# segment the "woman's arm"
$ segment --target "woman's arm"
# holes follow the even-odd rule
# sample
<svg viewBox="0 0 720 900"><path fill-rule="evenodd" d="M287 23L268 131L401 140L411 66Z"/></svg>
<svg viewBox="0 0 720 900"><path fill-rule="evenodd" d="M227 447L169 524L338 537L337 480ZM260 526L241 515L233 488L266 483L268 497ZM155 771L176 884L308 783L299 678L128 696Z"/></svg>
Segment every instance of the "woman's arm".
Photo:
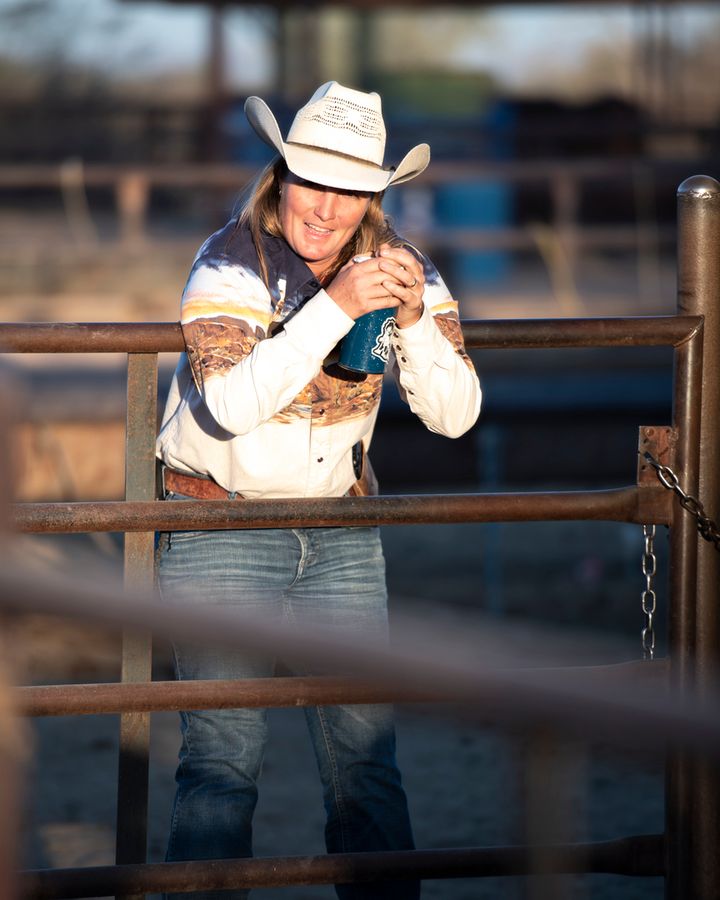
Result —
<svg viewBox="0 0 720 900"><path fill-rule="evenodd" d="M401 396L430 430L451 437L459 437L472 427L479 415L481 400L480 385L473 365L465 350L457 306L433 264L425 257L401 248L389 248L381 254L387 261L387 272L396 275L397 288L388 281L387 286L401 302L392 342L394 357L391 369L400 389ZM392 267L402 266L403 273Z"/></svg>
<svg viewBox="0 0 720 900"><path fill-rule="evenodd" d="M325 358L353 324L353 320L321 289L272 336L273 312L270 294L260 278L251 270L240 265L214 264L195 266L183 295L181 324L195 384L212 416L222 428L234 435L248 433L286 407L319 371Z"/></svg>

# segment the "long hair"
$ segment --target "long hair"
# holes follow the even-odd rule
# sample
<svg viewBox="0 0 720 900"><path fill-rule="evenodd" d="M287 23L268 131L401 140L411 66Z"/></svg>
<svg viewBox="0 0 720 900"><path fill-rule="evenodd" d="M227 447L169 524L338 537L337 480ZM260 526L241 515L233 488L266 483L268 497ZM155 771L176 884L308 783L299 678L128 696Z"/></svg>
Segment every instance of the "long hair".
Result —
<svg viewBox="0 0 720 900"><path fill-rule="evenodd" d="M277 156L261 172L251 187L248 197L242 204L238 218L238 225L248 225L258 256L261 278L269 289L269 279L267 262L263 248L262 235L267 234L277 237L283 237L279 214L280 187L289 170L283 157ZM357 230L344 247L335 261L318 279L326 286L354 255L374 253L382 243L400 243L382 208L383 191L372 195L368 208Z"/></svg>

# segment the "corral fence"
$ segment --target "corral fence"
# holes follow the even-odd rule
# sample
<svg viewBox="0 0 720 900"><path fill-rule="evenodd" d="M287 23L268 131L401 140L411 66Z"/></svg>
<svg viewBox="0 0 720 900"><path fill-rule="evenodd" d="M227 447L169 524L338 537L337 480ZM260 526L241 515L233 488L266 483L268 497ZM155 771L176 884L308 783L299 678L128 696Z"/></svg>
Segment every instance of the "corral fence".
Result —
<svg viewBox="0 0 720 900"><path fill-rule="evenodd" d="M667 247L675 237L674 228L657 223L657 195L669 184L675 184L689 172L687 159L653 159L633 157L625 159L590 158L580 159L503 160L436 162L411 191L435 191L457 184L501 185L512 191L529 190L542 196L539 204L548 211L537 216L551 232L546 235L538 225L513 225L509 209L506 221L494 221L491 226L441 226L425 223L403 223L402 228L426 247L438 251L538 251L544 256L548 253L547 241L560 242L565 265L572 276L582 251L635 252L640 265L660 247ZM217 191L232 197L256 175L256 169L243 165L224 163L207 164L135 165L92 163L71 160L53 164L0 164L0 191L59 191L71 224L75 223L78 238L84 246L93 232L85 195L88 190L107 190L113 193L118 222L118 238L125 247L132 249L157 240L147 227L153 194L164 191L180 193ZM614 193L627 201L622 213L630 220L629 224L589 224L583 221L588 191L602 190L605 198Z"/></svg>
<svg viewBox="0 0 720 900"><path fill-rule="evenodd" d="M468 348L561 348L668 346L674 347L673 424L641 427L637 483L614 490L255 501L232 504L211 501L164 503L156 502L154 443L157 418L157 353L184 350L179 324L11 324L0 326L2 351L14 353L128 353L125 502L28 503L14 505L11 524L22 533L125 532L125 579L133 591L151 593L154 576L154 532L165 530L424 523L577 520L601 520L670 526L670 603L667 658L620 669L626 683L659 682L701 712L706 701L708 719L715 723L720 646L720 552L699 534L700 510L717 517L720 503L720 183L704 175L684 180L678 191L678 312L666 317L464 322ZM29 716L122 712L118 786L117 866L23 872L19 892L33 898L91 897L110 894L138 897L151 892L377 880L381 878L442 878L543 873L597 872L666 877L666 896L675 900L715 900L720 894L720 773L717 763L717 738L704 753L676 732L667 752L666 826L663 834L629 836L606 842L543 847L493 847L309 857L146 864L149 733L150 711L251 705L272 706L383 701L409 698L407 689L334 678L284 678L246 682L151 682L151 636L133 627L124 636L121 684L24 687L16 691L21 710ZM682 509L644 453L675 473L686 495L695 500ZM595 667L593 677L611 695L618 694L618 667ZM608 721L627 724L609 702ZM566 680L581 678L577 669L567 669ZM30 589L24 602L31 609L35 596Z"/></svg>

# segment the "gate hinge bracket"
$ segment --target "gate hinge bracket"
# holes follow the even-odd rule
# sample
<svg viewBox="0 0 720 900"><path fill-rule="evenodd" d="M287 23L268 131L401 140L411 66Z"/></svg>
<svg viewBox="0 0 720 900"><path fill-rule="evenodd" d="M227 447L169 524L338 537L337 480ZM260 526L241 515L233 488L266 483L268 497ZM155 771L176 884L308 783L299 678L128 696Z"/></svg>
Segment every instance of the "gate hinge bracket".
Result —
<svg viewBox="0 0 720 900"><path fill-rule="evenodd" d="M637 484L644 487L658 485L657 475L655 470L644 457L644 452L649 451L656 460L663 465L674 468L676 463L675 456L678 434L677 429L670 426L641 426L639 432Z"/></svg>

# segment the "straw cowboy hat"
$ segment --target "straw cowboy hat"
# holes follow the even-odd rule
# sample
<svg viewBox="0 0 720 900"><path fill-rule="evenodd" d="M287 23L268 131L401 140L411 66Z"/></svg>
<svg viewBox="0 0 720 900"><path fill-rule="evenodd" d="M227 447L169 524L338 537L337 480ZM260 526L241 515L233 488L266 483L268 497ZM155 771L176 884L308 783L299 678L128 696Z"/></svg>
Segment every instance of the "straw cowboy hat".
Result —
<svg viewBox="0 0 720 900"><path fill-rule="evenodd" d="M424 143L412 148L395 168L383 168L386 134L381 108L381 97L376 93L365 93L347 88L332 80L319 87L305 106L299 109L284 142L275 116L261 98L254 96L248 98L244 108L249 122L260 138L275 149L285 160L290 171L301 178L335 188L376 192L382 191L391 185L408 181L423 172L430 160L430 147Z"/></svg>

